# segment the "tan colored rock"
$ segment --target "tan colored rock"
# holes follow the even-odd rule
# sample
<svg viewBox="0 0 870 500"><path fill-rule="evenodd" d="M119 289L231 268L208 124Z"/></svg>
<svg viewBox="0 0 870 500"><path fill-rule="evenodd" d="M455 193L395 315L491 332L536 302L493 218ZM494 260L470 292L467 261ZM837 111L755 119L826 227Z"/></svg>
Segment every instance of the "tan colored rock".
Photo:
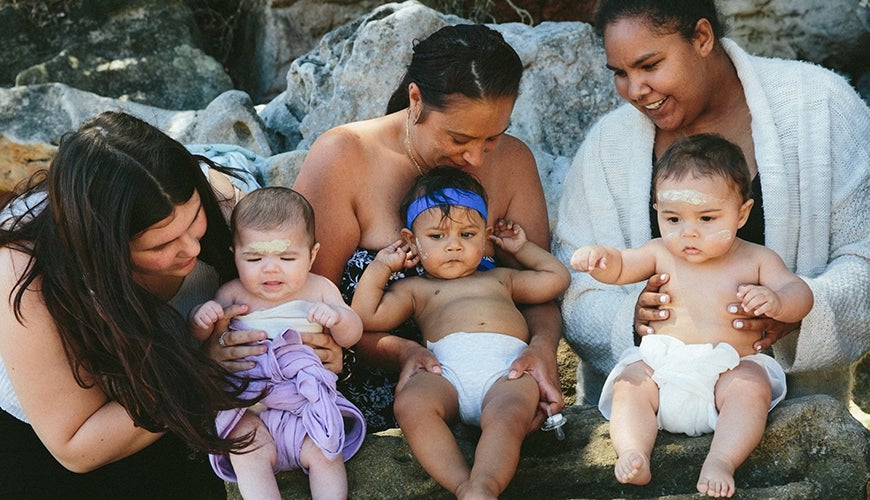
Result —
<svg viewBox="0 0 870 500"><path fill-rule="evenodd" d="M13 141L4 136L0 135L0 191L11 191L19 182L28 178L36 171L47 167L55 152L56 148L50 144L42 143L21 143Z"/></svg>

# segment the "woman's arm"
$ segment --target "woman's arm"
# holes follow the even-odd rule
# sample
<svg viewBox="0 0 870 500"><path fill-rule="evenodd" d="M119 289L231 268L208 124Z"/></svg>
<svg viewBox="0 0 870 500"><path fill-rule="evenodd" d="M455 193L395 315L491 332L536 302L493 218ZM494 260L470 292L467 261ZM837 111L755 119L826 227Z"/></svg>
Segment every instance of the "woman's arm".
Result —
<svg viewBox="0 0 870 500"><path fill-rule="evenodd" d="M135 453L157 440L162 434L149 432L135 426L124 408L110 400L96 387L82 388L76 382L56 327L38 293L28 291L23 296L21 306L22 324L16 319L10 300L3 300L0 312L0 353L10 380L24 412L33 428L50 453L65 467L74 472L87 472ZM0 252L0 295L8 299L20 271L26 265L26 256L3 248Z"/></svg>
<svg viewBox="0 0 870 500"><path fill-rule="evenodd" d="M549 219L543 190L535 161L527 146L515 138L507 136L502 139L506 152L497 160L499 181L495 183L497 191L485 184L490 200L498 200L507 192L507 202L497 201L496 205L505 206L503 213L495 212L494 217L516 222L524 228L528 240L545 249L550 249ZM530 333L529 345L511 365L508 378L515 379L527 372L535 378L541 391L542 408L547 405L552 413L558 413L564 406L557 366L556 353L562 333L560 312L555 300L544 304L522 306L521 310L527 322ZM520 267L512 256L498 253L501 264L513 267ZM541 411L533 425L537 427L546 414Z"/></svg>
<svg viewBox="0 0 870 500"><path fill-rule="evenodd" d="M354 162L360 163L361 154L357 154L357 143L340 130L332 129L319 137L312 145L292 188L305 197L313 205L316 221L316 240L321 246L311 271L327 278L338 286L347 261L360 243L361 231L354 205L355 191L359 182L356 176L361 175L360 169L352 168Z"/></svg>

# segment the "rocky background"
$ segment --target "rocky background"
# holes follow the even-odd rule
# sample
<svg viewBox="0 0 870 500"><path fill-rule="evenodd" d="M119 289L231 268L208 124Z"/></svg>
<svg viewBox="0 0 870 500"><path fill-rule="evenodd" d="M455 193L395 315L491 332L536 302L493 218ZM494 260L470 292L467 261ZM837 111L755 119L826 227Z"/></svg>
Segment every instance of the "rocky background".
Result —
<svg viewBox="0 0 870 500"><path fill-rule="evenodd" d="M246 148L244 154L213 146L209 152L230 162L246 156L264 184L291 185L310 144L320 133L337 124L381 114L409 59L412 40L424 37L441 26L471 20L492 23L516 49L527 68L509 132L524 140L535 153L553 218L564 174L589 125L620 102L604 64L603 50L590 25L596 0L432 0L394 4L373 0L0 0L0 191L8 190L36 169L49 165L58 137L103 110L122 110L146 119L185 144L230 144ZM823 396L790 401L774 411L763 443L737 474L740 498L867 498L870 424L861 410L870 411L870 360L856 371L853 413L865 421L863 428L843 406ZM564 442L542 432L529 438L519 470L505 498L642 498L690 495L710 439L661 435L654 454L654 481L648 487L623 489L612 480L613 455L605 422L594 408L578 406L565 410L570 420ZM730 35L752 53L811 61L842 73L870 101L870 0L730 0L719 2L732 27ZM374 435L348 466L353 498L434 498L445 496L416 463L398 432ZM564 344L559 354L566 400L573 401L575 357ZM279 475L286 498L308 496L305 477L296 472ZM475 431L458 425L456 430L469 454L476 439Z"/></svg>

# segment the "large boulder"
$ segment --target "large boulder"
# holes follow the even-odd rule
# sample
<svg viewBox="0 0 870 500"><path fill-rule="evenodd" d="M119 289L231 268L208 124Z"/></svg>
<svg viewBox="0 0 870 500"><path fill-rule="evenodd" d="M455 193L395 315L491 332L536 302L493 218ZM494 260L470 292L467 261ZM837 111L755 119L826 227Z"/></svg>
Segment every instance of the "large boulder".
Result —
<svg viewBox="0 0 870 500"><path fill-rule="evenodd" d="M827 396L811 396L785 401L771 412L763 440L735 475L740 499L807 499L811 498L864 499L870 474L870 431L859 424L839 402ZM616 483L613 474L615 456L609 436L609 426L595 407L573 406L565 409L568 421L565 427L566 438L559 442L552 433L537 432L526 439L517 471L502 499L552 498L697 498L695 483L713 436L690 437L660 432L652 456L652 482L643 488ZM391 430L367 436L361 451L347 463L350 497L358 500L392 498L447 499L452 497L427 475L414 458L399 430ZM308 477L298 471L277 474L283 498L309 498ZM466 459L471 461L480 430L458 424L453 428ZM227 483L228 499L240 499L236 484Z"/></svg>
<svg viewBox="0 0 870 500"><path fill-rule="evenodd" d="M182 2L175 0L84 0L73 7L62 21L43 27L39 34L51 49L48 55L19 70L14 81L17 86L54 82L59 82L103 96L143 103L166 109L201 109L221 93L233 88L233 83L221 64L198 48L195 26L190 9ZM40 47L31 51L35 55Z"/></svg>
<svg viewBox="0 0 870 500"><path fill-rule="evenodd" d="M750 52L760 55L810 61L844 73L854 82L870 69L870 5L867 1L845 0L731 0L718 3L731 28L729 35Z"/></svg>
<svg viewBox="0 0 870 500"><path fill-rule="evenodd" d="M54 153L54 145L62 134L75 129L84 121L104 111L111 110L127 112L156 126L180 142L187 144L231 144L241 146L263 157L272 157L273 151L266 130L247 94L234 90L219 95L203 109L195 111L174 111L122 100L108 98L60 84L55 83L0 89L0 191L9 190L35 170L46 167Z"/></svg>
<svg viewBox="0 0 870 500"><path fill-rule="evenodd" d="M261 109L260 114L273 137L273 142L279 150L306 150L321 133L339 124L383 115L389 97L401 79L411 57L413 40L424 38L445 25L467 22L458 17L442 14L413 0L398 4L388 4L377 8L370 13L325 35L314 49L293 62L287 74L287 89ZM545 23L534 27L516 23L493 25L517 51L525 67L520 92L508 131L530 145L538 162L551 214L555 214L564 174L587 129L603 114L621 103L611 83L612 76L606 68L602 45L588 24L577 22Z"/></svg>
<svg viewBox="0 0 870 500"><path fill-rule="evenodd" d="M301 0L289 2L285 0L257 0L250 2L239 23L229 60L237 85L248 92L254 102L265 102L272 99L284 90L286 74L292 62L315 46L323 35L337 27L355 19L377 6L387 2L380 0L345 1Z"/></svg>

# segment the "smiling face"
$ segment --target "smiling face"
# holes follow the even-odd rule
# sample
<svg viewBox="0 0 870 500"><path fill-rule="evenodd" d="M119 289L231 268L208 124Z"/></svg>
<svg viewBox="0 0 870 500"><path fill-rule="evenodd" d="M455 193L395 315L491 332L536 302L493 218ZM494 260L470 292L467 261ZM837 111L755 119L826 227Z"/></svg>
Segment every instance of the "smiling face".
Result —
<svg viewBox="0 0 870 500"><path fill-rule="evenodd" d="M408 242L416 246L420 256L420 261L428 276L443 279L453 279L470 275L476 271L484 254L490 229L486 227L486 222L476 210L459 206L452 206L448 217L444 217L440 207L434 207L420 213L413 224L413 233L403 229L403 234Z"/></svg>
<svg viewBox="0 0 870 500"><path fill-rule="evenodd" d="M681 180L663 179L656 186L656 209L663 242L672 255L694 263L701 263L728 255L733 246L737 231L745 223L752 205L752 199L742 203L742 197L727 180L721 177L709 177L698 178L688 175Z"/></svg>
<svg viewBox="0 0 870 500"><path fill-rule="evenodd" d="M198 194L196 190L187 202L176 206L170 216L154 224L134 237L130 242L130 251L134 277L139 283L155 293L165 279L186 277L195 267L197 258L200 252L200 239L204 236L207 224L205 214Z"/></svg>
<svg viewBox="0 0 870 500"><path fill-rule="evenodd" d="M319 248L318 244L312 244L303 224L298 223L267 230L247 228L237 230L235 241L234 256L240 280L246 291L252 295L266 302L282 303L290 299L303 288Z"/></svg>
<svg viewBox="0 0 870 500"><path fill-rule="evenodd" d="M615 86L619 95L652 120L659 129L670 131L678 130L690 126L707 107L708 97L705 93L705 69L704 60L712 50L714 42L706 20L700 21L694 40L688 41L677 32L663 33L653 30L644 17L626 17L609 24L604 31L604 45L607 61L607 67L613 71Z"/></svg>
<svg viewBox="0 0 870 500"><path fill-rule="evenodd" d="M485 155L495 148L510 124L510 117L515 101L513 97L503 97L487 99L471 99L459 95L451 96L445 109L427 109L420 122L410 128L412 150L420 157L422 166L430 168L439 165L451 166L464 169L479 167L484 163ZM414 92L415 84L411 90L412 113L417 113L416 108L423 105L419 98L419 92Z"/></svg>

